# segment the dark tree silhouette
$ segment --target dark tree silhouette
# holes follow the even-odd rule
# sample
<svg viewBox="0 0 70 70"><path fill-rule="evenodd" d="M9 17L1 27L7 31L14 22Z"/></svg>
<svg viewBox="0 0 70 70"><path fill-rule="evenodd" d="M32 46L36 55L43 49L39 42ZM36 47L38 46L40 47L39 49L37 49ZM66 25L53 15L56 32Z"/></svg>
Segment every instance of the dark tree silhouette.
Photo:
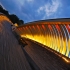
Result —
<svg viewBox="0 0 70 70"><path fill-rule="evenodd" d="M24 24L24 21L22 20L20 20L21 24Z"/></svg>
<svg viewBox="0 0 70 70"><path fill-rule="evenodd" d="M0 13L3 9L3 8L0 4Z"/></svg>
<svg viewBox="0 0 70 70"><path fill-rule="evenodd" d="M24 24L24 21L23 20L19 20L18 23L18 25L20 25Z"/></svg>
<svg viewBox="0 0 70 70"><path fill-rule="evenodd" d="M8 16L9 16L9 14L7 10L4 10L2 6L0 4L0 12Z"/></svg>
<svg viewBox="0 0 70 70"><path fill-rule="evenodd" d="M23 20L19 20L19 18L14 14L9 15L8 11L4 9L3 8L0 4L0 12L4 14L10 19L13 24L18 23L16 24L20 25L24 24L24 21Z"/></svg>
<svg viewBox="0 0 70 70"><path fill-rule="evenodd" d="M12 23L16 24L14 23L18 23L19 19L16 15L12 14L13 15L9 15L9 17L12 22Z"/></svg>

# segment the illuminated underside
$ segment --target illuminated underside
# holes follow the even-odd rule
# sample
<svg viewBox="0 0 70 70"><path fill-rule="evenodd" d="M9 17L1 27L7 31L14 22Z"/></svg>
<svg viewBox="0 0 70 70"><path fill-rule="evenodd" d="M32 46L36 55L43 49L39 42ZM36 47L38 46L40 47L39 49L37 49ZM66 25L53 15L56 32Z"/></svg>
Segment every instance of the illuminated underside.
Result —
<svg viewBox="0 0 70 70"><path fill-rule="evenodd" d="M59 25L56 21L53 25L51 21L50 23L48 22L44 24L37 24L39 23L35 24L31 25L32 24L25 25L21 27L18 27L17 31L22 37L29 38L30 39L38 42L51 48L64 55L70 58L70 24L69 26L70 22L64 22L64 25L63 22L59 22L61 23ZM48 23L50 24L47 24Z"/></svg>

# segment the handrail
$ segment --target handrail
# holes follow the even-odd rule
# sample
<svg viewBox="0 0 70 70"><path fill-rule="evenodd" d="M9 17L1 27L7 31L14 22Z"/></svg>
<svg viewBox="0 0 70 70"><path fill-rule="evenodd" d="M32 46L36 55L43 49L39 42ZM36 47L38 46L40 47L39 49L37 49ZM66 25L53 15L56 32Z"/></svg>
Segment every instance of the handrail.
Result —
<svg viewBox="0 0 70 70"><path fill-rule="evenodd" d="M42 24L70 24L65 22L70 22L70 18L57 18L59 19L55 19L43 20L35 21L26 23L18 27L18 28L21 27L31 25ZM58 23L56 23L56 22L57 22ZM64 23L61 23L62 22Z"/></svg>
<svg viewBox="0 0 70 70"><path fill-rule="evenodd" d="M8 17L4 14L0 12L0 16L1 22L3 20L7 20L8 21L12 24L13 24Z"/></svg>

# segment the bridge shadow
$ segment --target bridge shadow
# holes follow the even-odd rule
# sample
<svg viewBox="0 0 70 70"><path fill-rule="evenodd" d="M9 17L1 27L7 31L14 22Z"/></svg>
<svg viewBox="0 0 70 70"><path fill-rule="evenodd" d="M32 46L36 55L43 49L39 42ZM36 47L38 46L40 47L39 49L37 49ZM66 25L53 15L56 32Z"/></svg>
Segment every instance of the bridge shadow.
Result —
<svg viewBox="0 0 70 70"><path fill-rule="evenodd" d="M28 44L25 46L24 42L23 42L23 44L20 44L24 54L25 54L26 58L31 68L32 68L32 70L51 70L52 69L52 70L56 70L57 69L57 70L70 70L70 64L69 64L59 57L58 55L56 55L47 49L46 49L44 47L42 47L42 45L38 44L39 43L33 42L32 40L30 40L23 38L23 41L25 41ZM21 39L20 36L15 33L15 36L17 39L18 40L18 38ZM35 60L32 57L35 57L35 59L37 59L37 60ZM28 50L30 50L31 52L28 52ZM19 41L18 43L20 42L20 40ZM33 53L33 55L31 55ZM38 57L39 59L37 59ZM38 64L39 62L40 64ZM55 65L54 63L56 63ZM49 68L49 66L51 67ZM27 49L29 49L27 50ZM46 62L46 61L48 61ZM41 66L40 65L41 64ZM42 66L44 66L42 67ZM41 69L41 68L43 68ZM38 51L39 51L39 52ZM43 63L44 63L44 64ZM52 63L53 63L53 64ZM53 68L53 69L52 69Z"/></svg>
<svg viewBox="0 0 70 70"><path fill-rule="evenodd" d="M19 45L21 45L21 47L26 58L32 70L40 70L40 69L32 59L27 53L24 49L24 46L25 48L27 44L28 45L23 38L22 38L15 32L13 32L14 35L18 41Z"/></svg>
<svg viewBox="0 0 70 70"><path fill-rule="evenodd" d="M23 46L21 46L24 53L28 62L29 63L31 68L33 69L31 70L40 70L40 69L32 59L27 53L24 49Z"/></svg>

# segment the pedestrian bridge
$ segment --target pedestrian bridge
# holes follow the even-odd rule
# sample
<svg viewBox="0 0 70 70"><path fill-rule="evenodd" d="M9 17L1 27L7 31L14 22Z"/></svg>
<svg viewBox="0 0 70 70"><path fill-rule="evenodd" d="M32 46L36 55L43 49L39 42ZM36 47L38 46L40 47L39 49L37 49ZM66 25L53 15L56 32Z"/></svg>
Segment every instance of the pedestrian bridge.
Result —
<svg viewBox="0 0 70 70"><path fill-rule="evenodd" d="M22 69L27 70L57 70L55 69L60 70L68 70L68 69L70 70L70 19L61 19L45 20L38 21L32 22L27 23L29 24L25 24L21 26L17 27L16 32L18 34L22 37L24 38L28 45L23 48L21 48L21 45L19 45L17 40L13 34L11 28L11 24L12 24L10 20L3 14L0 14L0 70L24 70Z"/></svg>
<svg viewBox="0 0 70 70"><path fill-rule="evenodd" d="M66 56L69 58L70 58L70 19L52 19L50 20L45 20L41 21L43 20L39 21L31 22L18 27L17 26L17 31L20 36L21 34L21 37L27 38L40 43L46 46L47 47L48 47Z"/></svg>

